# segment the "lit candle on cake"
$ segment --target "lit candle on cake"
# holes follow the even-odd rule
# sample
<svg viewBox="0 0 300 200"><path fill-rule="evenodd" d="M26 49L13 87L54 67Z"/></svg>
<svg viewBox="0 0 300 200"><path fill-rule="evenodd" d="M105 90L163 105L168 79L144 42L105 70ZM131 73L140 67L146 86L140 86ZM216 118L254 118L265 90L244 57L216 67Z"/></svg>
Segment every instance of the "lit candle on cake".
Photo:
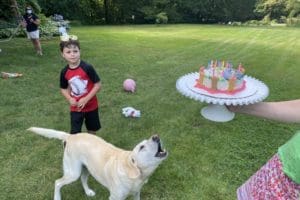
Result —
<svg viewBox="0 0 300 200"><path fill-rule="evenodd" d="M204 77L204 71L205 67L203 65L201 68L200 66L199 72L199 76L198 83L201 85L203 85Z"/></svg>
<svg viewBox="0 0 300 200"><path fill-rule="evenodd" d="M238 67L238 71L242 73L242 75L245 71L245 70L242 65L241 62Z"/></svg>
<svg viewBox="0 0 300 200"><path fill-rule="evenodd" d="M233 75L229 80L228 91L230 92L234 90L236 79L235 75Z"/></svg>
<svg viewBox="0 0 300 200"><path fill-rule="evenodd" d="M211 81L212 87L213 90L217 90L218 77L213 75L211 80L212 82Z"/></svg>
<svg viewBox="0 0 300 200"><path fill-rule="evenodd" d="M217 86L218 78L215 74L215 66L212 70L211 85L211 89L216 90L217 90Z"/></svg>

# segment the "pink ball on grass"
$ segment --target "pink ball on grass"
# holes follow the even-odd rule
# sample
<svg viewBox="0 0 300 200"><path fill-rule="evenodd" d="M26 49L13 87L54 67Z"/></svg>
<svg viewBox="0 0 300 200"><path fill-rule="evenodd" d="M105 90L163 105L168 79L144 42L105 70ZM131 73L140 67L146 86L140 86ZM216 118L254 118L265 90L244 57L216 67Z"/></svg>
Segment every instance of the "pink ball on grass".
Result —
<svg viewBox="0 0 300 200"><path fill-rule="evenodd" d="M130 92L134 92L136 87L136 84L134 80L132 79L126 79L123 83L123 87L125 91Z"/></svg>

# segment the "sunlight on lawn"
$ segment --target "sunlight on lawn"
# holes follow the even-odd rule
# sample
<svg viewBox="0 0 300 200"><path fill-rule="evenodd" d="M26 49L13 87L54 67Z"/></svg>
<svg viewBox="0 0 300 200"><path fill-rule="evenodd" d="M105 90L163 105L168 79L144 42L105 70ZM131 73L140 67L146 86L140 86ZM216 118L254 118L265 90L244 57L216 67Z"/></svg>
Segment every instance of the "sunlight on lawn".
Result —
<svg viewBox="0 0 300 200"><path fill-rule="evenodd" d="M300 62L300 29L278 27L268 28L236 27L212 25L187 25L137 26L88 26L71 28L70 33L77 35L81 44L81 53L82 59L92 64L101 77L102 89L98 96L100 103L100 115L103 128L96 134L116 146L129 150L138 142L154 133L158 133L164 141L164 145L170 154L168 158L152 176L142 190L141 195L143 200L180 200L184 199L195 200L231 200L236 198L236 189L267 161L284 142L288 140L300 126L295 124L283 124L242 115L236 115L235 119L226 123L218 123L206 120L200 114L200 109L207 104L183 97L176 89L175 85L178 78L187 73L198 71L200 65L206 65L210 59L229 60L236 64L241 63L245 66L246 74L255 77L268 85L270 93L266 101L273 101L299 98ZM54 181L61 176L62 146L60 141L45 139L24 131L31 126L37 126L65 131L69 131L69 113L68 106L59 90L59 72L66 64L61 57L58 46L59 38L43 40L44 57L36 57L31 43L24 38L14 38L11 42L1 43L0 64L2 71L23 73L23 77L14 79L0 79L1 92L0 115L4 117L0 122L1 170L0 200L21 199L36 200L53 198ZM86 199L79 181L62 190L64 199ZM141 111L141 117L137 119L124 118L120 110L127 106L132 106ZM108 191L91 178L91 186L97 193L96 198L103 200L108 198ZM124 93L122 83L127 78L135 79L137 85L135 93Z"/></svg>

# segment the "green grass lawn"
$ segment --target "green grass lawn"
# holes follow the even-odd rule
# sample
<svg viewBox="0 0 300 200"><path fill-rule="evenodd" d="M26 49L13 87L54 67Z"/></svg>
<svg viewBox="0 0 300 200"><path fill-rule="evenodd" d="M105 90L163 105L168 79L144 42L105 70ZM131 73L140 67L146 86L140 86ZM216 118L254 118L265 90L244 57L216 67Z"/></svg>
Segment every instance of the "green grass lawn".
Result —
<svg viewBox="0 0 300 200"><path fill-rule="evenodd" d="M141 196L143 200L200 200L231 200L236 198L236 189L267 161L276 152L278 147L286 142L300 126L296 124L284 124L243 115L236 115L235 119L226 123L218 123L206 120L200 114L200 109L207 104L183 97L175 88L176 79L187 73L198 71L200 65L206 65L210 59L229 60L236 64L241 63L245 66L247 74L265 82L271 91L266 101L275 101L299 98L300 84L300 29L276 27L270 28L259 28L200 25L167 25L165 26L121 26L77 27L71 28L71 34L75 34L80 38L82 59L94 65L102 80L102 89L99 94L101 121L103 128L96 134L113 144L124 149L132 149L137 143L155 133L160 135L169 154L168 158L157 170L142 189ZM0 200L40 200L53 199L54 181L62 176L62 156L63 150L61 141L47 139L25 131L31 126L36 126L69 131L69 108L59 89L59 73L65 63L61 57L58 46L59 38L43 40L44 57L36 56L29 41L23 38L15 38L9 42L0 42L0 71L24 73L23 77L15 79L0 79L0 114L1 118L0 123ZM62 188L62 195L64 200L85 199L108 199L108 191L90 177L90 185L96 192L96 197L90 198L86 197L79 181ZM141 118L134 119L125 118L121 113L122 107L131 106L142 111ZM137 84L137 91L132 94L123 92L122 83L127 78L134 78Z"/></svg>

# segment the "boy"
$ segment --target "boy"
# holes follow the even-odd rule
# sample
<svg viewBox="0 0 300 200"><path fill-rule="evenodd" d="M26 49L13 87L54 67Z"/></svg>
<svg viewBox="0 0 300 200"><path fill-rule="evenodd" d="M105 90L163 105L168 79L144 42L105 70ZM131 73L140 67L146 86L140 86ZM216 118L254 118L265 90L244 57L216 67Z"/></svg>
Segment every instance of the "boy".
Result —
<svg viewBox="0 0 300 200"><path fill-rule="evenodd" d="M100 79L93 67L93 66L81 60L80 59L80 46L78 41L74 39L67 38L66 40L60 42L60 49L62 57L67 61L68 65L63 68L60 75L60 86L62 95L66 98L70 105L71 127L71 134L80 133L83 122L84 120L86 128L89 133L96 134L96 131L100 129L101 127L98 111L98 101L96 95L97 92L100 91L101 87Z"/></svg>

